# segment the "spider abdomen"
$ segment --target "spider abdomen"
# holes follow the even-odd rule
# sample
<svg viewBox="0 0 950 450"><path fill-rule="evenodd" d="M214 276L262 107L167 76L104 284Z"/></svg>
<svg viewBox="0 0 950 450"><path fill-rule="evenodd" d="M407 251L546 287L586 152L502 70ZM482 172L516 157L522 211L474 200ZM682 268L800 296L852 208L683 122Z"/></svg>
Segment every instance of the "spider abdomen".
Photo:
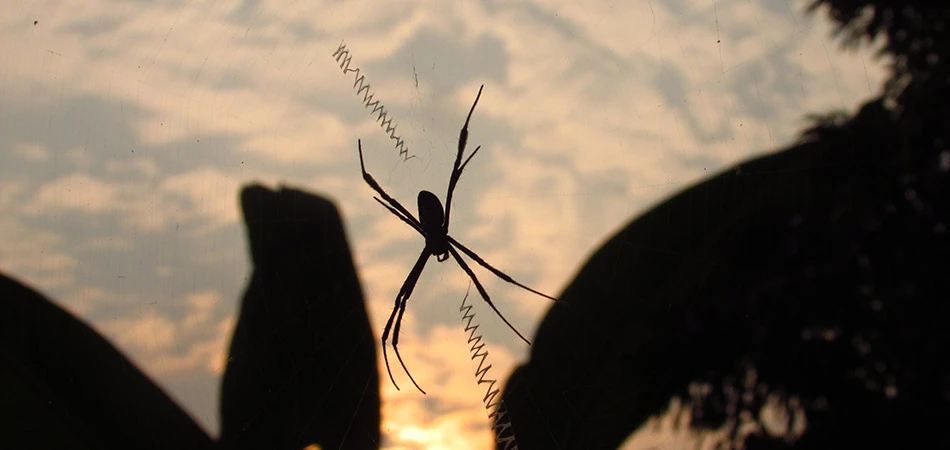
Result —
<svg viewBox="0 0 950 450"><path fill-rule="evenodd" d="M421 226L426 238L426 247L431 254L439 256L439 261L446 259L441 257L448 252L448 243L446 237L446 232L443 227L444 217L444 211L442 203L436 195L428 191L423 190L418 193L418 202L419 218Z"/></svg>

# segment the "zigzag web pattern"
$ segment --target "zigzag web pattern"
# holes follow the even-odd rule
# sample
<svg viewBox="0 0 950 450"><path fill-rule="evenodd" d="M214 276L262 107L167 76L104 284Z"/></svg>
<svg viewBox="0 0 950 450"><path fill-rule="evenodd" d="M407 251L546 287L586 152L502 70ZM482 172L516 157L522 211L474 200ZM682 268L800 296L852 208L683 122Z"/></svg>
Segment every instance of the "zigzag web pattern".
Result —
<svg viewBox="0 0 950 450"><path fill-rule="evenodd" d="M342 40L338 48L332 55L339 64L344 74L351 72L355 72L355 80L353 86L359 96L362 92L362 98L361 102L366 109L372 107L370 115L376 115L376 120L395 143L394 148L398 150L400 155L406 160L415 156L409 154L409 150L402 138L395 134L397 125L393 124L393 120L388 114L384 105L382 105L378 99L374 99L375 94L371 93L370 86L365 79L365 75L362 75L359 68L349 68L353 57Z"/></svg>
<svg viewBox="0 0 950 450"><path fill-rule="evenodd" d="M500 391L496 386L497 380L487 378L489 369L493 366L487 363L489 353L482 341L482 335L475 335L479 325L472 325L475 314L472 310L472 305L466 303L469 293L468 289L462 300L459 310L462 314L462 320L465 325L464 331L469 333L467 344L471 344L470 352L472 361L478 359L478 367L475 373L478 385L487 384L483 400L486 408L489 412L488 418L492 421L492 426L495 436L497 447L507 450L512 449L518 449L513 428L510 419L506 417L508 412L501 398L495 401Z"/></svg>

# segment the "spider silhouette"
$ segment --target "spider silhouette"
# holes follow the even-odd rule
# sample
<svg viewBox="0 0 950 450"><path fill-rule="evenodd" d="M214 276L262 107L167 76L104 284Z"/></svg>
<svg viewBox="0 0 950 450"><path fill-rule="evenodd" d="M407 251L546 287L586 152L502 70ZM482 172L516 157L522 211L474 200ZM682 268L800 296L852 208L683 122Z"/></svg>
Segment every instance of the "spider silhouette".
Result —
<svg viewBox="0 0 950 450"><path fill-rule="evenodd" d="M402 286L396 297L394 307L384 329L381 341L388 374L394 386L400 390L391 373L386 350L386 343L391 330L393 334L392 345L398 361L417 389L425 395L425 391L416 382L404 363L398 350L398 340L401 323L407 302L429 258L434 255L439 262L445 262L451 255L462 269L470 278L485 301L505 323L525 342L530 345L529 341L509 322L492 302L488 294L472 270L458 252L460 251L486 269L505 281L548 299L559 302L556 298L549 296L516 281L506 274L492 266L474 252L448 235L449 223L453 192L464 169L480 148L479 145L462 163L462 159L467 142L469 121L480 97L484 85L482 85L460 132L457 156L450 176L444 211L442 204L436 195L428 191L420 191L417 198L419 214L419 220L395 199L388 195L377 182L365 169L360 140L358 144L363 179L380 197L373 197L379 203L425 238L425 246Z"/></svg>

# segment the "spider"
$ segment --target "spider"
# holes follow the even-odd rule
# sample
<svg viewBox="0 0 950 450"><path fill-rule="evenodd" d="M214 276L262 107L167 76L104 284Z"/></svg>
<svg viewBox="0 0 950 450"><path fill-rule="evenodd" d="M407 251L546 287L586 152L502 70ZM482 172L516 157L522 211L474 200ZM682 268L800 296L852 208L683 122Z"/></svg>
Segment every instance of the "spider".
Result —
<svg viewBox="0 0 950 450"><path fill-rule="evenodd" d="M394 386L399 390L399 386L394 380L388 361L386 343L392 330L393 335L392 346L400 364L416 388L425 395L425 391L416 382L404 363L398 350L398 340L401 323L407 302L429 258L434 255L439 262L445 262L451 255L462 269L470 278L485 301L504 322L526 343L531 344L503 315L494 304L472 270L459 254L460 251L486 269L505 281L553 301L561 302L555 298L540 292L516 281L506 274L492 266L474 252L453 238L448 233L452 196L463 170L480 148L480 145L462 162L463 154L467 143L469 122L483 89L482 85L460 132L457 154L449 181L444 210L442 204L436 195L426 190L420 191L417 198L419 214L419 220L395 199L388 195L371 175L366 171L362 154L361 141L357 140L363 179L379 196L373 198L379 203L425 238L425 246L396 296L394 307L384 329L381 340L384 358L388 374Z"/></svg>

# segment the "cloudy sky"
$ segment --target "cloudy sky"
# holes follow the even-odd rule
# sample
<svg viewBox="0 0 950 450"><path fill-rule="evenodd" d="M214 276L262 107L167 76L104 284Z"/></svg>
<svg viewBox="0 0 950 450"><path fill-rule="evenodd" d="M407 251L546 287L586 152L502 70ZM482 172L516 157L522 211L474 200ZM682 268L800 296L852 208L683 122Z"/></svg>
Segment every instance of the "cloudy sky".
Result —
<svg viewBox="0 0 950 450"><path fill-rule="evenodd" d="M451 233L496 266L537 289L557 296L595 247L640 212L670 195L743 159L782 148L794 140L809 113L848 110L879 93L885 65L870 48L841 52L823 15L807 16L800 0L656 0L564 2L462 2L276 1L174 1L90 0L82 2L12 0L0 17L0 270L25 281L96 327L177 399L210 433L217 433L218 381L249 265L237 199L240 186L252 182L300 187L332 198L341 208L376 332L381 333L395 295L423 245L418 235L376 203L360 176L356 142L362 138L367 167L392 195L413 206L418 190L445 191L460 128L481 84L486 85L470 126L469 147L483 146L457 187ZM489 448L491 438L457 310L469 282L458 266L430 261L409 304L400 342L406 361L429 396L407 389L399 392L382 376L385 448ZM521 332L530 337L549 303L479 272L496 304ZM404 159L356 94L353 73L344 73L332 55L342 42L390 115L413 158ZM490 347L493 375L504 378L529 349L487 309L476 310Z"/></svg>

